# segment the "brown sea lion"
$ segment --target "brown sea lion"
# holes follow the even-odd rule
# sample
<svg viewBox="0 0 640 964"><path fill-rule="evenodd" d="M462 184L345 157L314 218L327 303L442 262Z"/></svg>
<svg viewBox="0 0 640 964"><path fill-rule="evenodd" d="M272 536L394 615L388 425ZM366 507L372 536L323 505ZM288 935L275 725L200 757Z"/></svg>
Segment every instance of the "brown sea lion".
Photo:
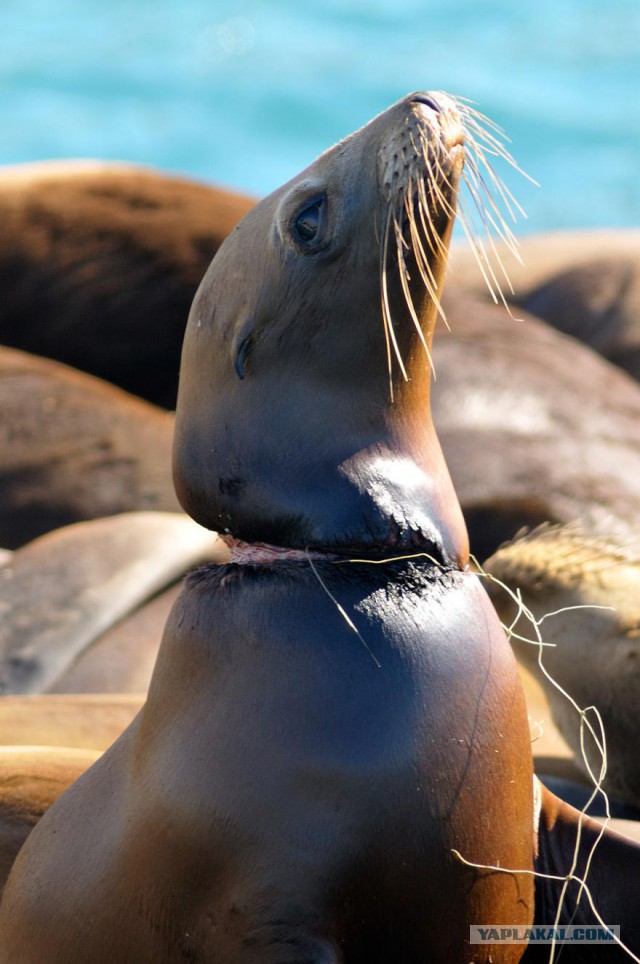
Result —
<svg viewBox="0 0 640 964"><path fill-rule="evenodd" d="M375 662L326 596L309 566L223 567L191 580L168 625L146 707L138 721L48 813L22 850L1 908L3 960L35 961L46 952L51 960L177 960L186 953L218 961L388 961L390 941L404 962L424 960L425 948L441 961L467 960L468 924L500 918L528 922L533 907L527 877L479 875L455 861L452 848L479 862L527 869L531 859L530 765L525 731L517 754L512 751L514 723L523 713L513 665L479 586L470 593L466 574L427 575L408 568L389 594L388 577L377 568L337 567L318 562L324 583L357 621L360 633L381 664ZM423 607L440 611L434 634L424 633ZM463 672L467 687L454 706L449 696ZM433 655L417 674L425 647ZM483 613L483 633L474 630L479 613ZM519 959L512 950L501 959Z"/></svg>
<svg viewBox="0 0 640 964"><path fill-rule="evenodd" d="M452 853L530 870L533 826L529 734L515 663L485 594L466 566L466 534L428 414L429 365L424 348L431 340L463 152L459 113L443 95L415 95L400 102L261 203L222 246L194 304L183 356L174 472L182 500L196 519L230 529L236 539L271 540L294 548L286 552L231 542L234 562L191 576L169 619L145 708L134 724L46 815L21 852L2 905L2 958L65 960L177 960L185 956L222 962L467 961L470 922L507 918L525 923L532 919L532 881L526 874L494 875L467 869ZM408 381L386 346L380 306L381 272L388 339L395 338ZM379 557L422 550L434 558L374 565ZM518 960L523 948L493 951L493 960ZM357 627L357 635L335 606L334 597ZM454 706L450 693L463 678L465 684ZM372 562L350 562L353 549ZM91 827L99 806L101 834Z"/></svg>
<svg viewBox="0 0 640 964"><path fill-rule="evenodd" d="M0 468L0 544L7 548L17 547L52 529L75 522L133 510L178 510L168 467L172 442L173 416L102 381L52 361L3 347L0 351L0 443L3 457Z"/></svg>
<svg viewBox="0 0 640 964"><path fill-rule="evenodd" d="M501 543L513 537L522 526L534 527L545 522L566 524L580 521L587 531L604 533L623 544L635 541L640 509L640 388L631 378L582 345L527 315L515 322L503 309L456 293L448 301L449 332L443 331L434 348L436 377L432 395L434 421L469 529L472 552L482 561L495 551Z"/></svg>
<svg viewBox="0 0 640 964"><path fill-rule="evenodd" d="M490 263L498 281L505 278L499 263L506 267L510 285L503 285L505 297L512 305L551 278L554 273L568 271L601 257L625 258L636 257L640 240L640 229L606 229L558 231L519 236L517 244L520 259L514 260L509 246L498 241L491 249L496 251L485 260ZM492 297L484 276L478 269L477 258L467 244L457 242L452 245L449 262L449 281L452 288L462 288L485 300Z"/></svg>
<svg viewBox="0 0 640 964"><path fill-rule="evenodd" d="M578 529L567 527L543 527L502 548L484 564L487 571L514 590L519 589L524 603L538 621L550 613L539 630L547 646L542 652L543 665L581 707L597 707L603 720L606 743L607 769L603 787L615 796L640 809L640 766L637 750L638 720L640 713L640 611L638 605L640 585L640 563L637 556L606 540L589 537ZM512 642L518 657L540 680L560 731L574 751L578 763L586 770L581 754L580 717L575 707L538 668L539 647L519 641L515 635ZM512 597L496 583L489 584L490 595L504 623L511 626L518 611ZM599 774L601 758L586 732L585 747L593 773ZM514 633L531 638L534 628L521 617L514 626Z"/></svg>
<svg viewBox="0 0 640 964"><path fill-rule="evenodd" d="M582 341L636 378L640 380L640 231L631 229L550 233L523 237L518 241L522 263L516 266L509 260L509 274L514 290L507 298L516 314L522 309L541 318L557 329ZM455 248L452 257L452 281L484 298L488 295L469 249ZM498 244L497 249L503 260L510 257L509 250Z"/></svg>
<svg viewBox="0 0 640 964"><path fill-rule="evenodd" d="M228 549L215 536L181 513L128 513L123 515L81 523L51 532L14 553L10 562L0 569L0 694L40 693L58 682L77 658L99 637L125 615L182 576L187 569L208 560L228 557Z"/></svg>
<svg viewBox="0 0 640 964"><path fill-rule="evenodd" d="M609 360L640 381L640 233L635 242L635 250L627 256L610 256L604 251L583 263L551 275L547 280L520 297L519 304L528 311L542 318L553 327L586 343Z"/></svg>
<svg viewBox="0 0 640 964"><path fill-rule="evenodd" d="M0 284L3 294L0 306L0 343L45 355L94 374L165 407L174 408L180 350L188 308L204 272L224 237L254 204L253 199L210 186L132 165L97 162L44 162L0 169Z"/></svg>

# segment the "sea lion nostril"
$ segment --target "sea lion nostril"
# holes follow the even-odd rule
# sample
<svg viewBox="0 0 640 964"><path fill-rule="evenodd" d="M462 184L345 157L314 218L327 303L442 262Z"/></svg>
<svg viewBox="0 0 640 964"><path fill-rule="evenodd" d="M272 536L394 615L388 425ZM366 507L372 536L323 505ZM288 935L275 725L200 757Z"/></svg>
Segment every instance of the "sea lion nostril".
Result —
<svg viewBox="0 0 640 964"><path fill-rule="evenodd" d="M417 93L412 98L413 102L423 104L435 111L440 112L441 108L437 100L432 95L421 93Z"/></svg>

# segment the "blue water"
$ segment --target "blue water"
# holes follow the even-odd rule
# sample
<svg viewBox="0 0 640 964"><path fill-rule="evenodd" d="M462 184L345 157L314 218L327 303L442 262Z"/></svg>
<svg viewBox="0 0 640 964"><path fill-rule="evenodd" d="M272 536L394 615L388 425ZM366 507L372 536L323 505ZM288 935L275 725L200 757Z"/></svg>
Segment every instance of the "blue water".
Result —
<svg viewBox="0 0 640 964"><path fill-rule="evenodd" d="M536 189L517 176L507 179L530 216L518 231L568 227L640 225L640 0L443 0L437 3L412 0L191 0L3 0L0 9L0 163L79 156L138 161L262 195L293 175L323 150L412 89L444 89L467 96L508 132L516 159L541 185Z"/></svg>

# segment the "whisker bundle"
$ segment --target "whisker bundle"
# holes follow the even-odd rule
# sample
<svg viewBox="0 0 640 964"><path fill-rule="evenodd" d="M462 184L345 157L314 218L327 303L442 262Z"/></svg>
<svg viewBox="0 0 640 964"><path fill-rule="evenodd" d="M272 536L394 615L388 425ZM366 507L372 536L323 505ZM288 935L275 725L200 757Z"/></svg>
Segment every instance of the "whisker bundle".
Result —
<svg viewBox="0 0 640 964"><path fill-rule="evenodd" d="M435 313L449 326L441 302L440 283L433 268L435 259L447 259L448 247L443 221L450 223L457 216L493 300L504 304L509 310L503 289L512 290L507 269L494 240L499 239L519 262L518 243L508 223L526 215L509 189L494 169L492 161L498 158L528 179L505 146L507 139L500 127L475 109L467 99L434 92L434 99L446 105L446 124L453 115L460 130L460 139L453 147L464 145L464 163L461 172L455 169L439 115L435 111L432 119L416 114L407 118L402 146L391 145L392 159L385 158L387 175L386 211L380 236L380 281L382 316L385 332L390 393L393 401L393 357L397 361L403 380L408 381L409 377L396 334L392 313L389 280L390 270L396 273L402 295L434 376L435 372L428 342L412 292L412 269L418 275ZM463 197L458 197L458 180L465 190Z"/></svg>

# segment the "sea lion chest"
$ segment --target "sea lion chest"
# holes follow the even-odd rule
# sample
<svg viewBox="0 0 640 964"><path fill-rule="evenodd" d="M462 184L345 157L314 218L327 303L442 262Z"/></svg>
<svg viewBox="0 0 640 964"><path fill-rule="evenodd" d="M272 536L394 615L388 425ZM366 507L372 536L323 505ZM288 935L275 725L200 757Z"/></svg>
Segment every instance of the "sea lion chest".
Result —
<svg viewBox="0 0 640 964"><path fill-rule="evenodd" d="M40 880L49 884L20 930L55 943L58 961L77 960L77 934L92 960L158 960L273 961L423 961L427 950L438 960L464 960L469 922L527 918L527 880L485 878L461 864L453 850L470 860L526 868L531 864L531 799L527 724L512 656L482 589L472 575L407 565L394 572L346 564L211 567L191 577L167 624L149 700L136 725L92 768L91 786L79 781L64 800L76 831L56 833L56 805L50 812L47 848L40 858ZM96 821L87 805L88 792L105 815L100 835L82 832ZM336 604L350 614L356 634ZM115 934L111 922L115 914L122 925ZM74 867L74 875L60 875L61 867ZM64 922L71 911L75 927Z"/></svg>

